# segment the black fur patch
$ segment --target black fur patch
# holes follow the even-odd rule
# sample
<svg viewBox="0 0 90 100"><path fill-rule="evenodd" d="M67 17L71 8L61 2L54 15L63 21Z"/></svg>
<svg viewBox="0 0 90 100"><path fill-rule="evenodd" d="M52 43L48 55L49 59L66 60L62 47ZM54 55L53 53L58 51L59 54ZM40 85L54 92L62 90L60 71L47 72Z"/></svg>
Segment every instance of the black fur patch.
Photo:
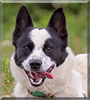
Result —
<svg viewBox="0 0 90 100"><path fill-rule="evenodd" d="M67 56L67 54L65 50L65 46L62 39L61 40L59 36L58 38L58 36L54 30L50 28L46 28L46 29L51 36L53 38L46 40L46 41L44 45L44 49L43 50L47 56L49 56L52 60L56 62L57 66L61 65L64 61ZM47 47L51 47L51 50L47 51L49 50L46 50Z"/></svg>
<svg viewBox="0 0 90 100"><path fill-rule="evenodd" d="M30 39L29 34L30 32L33 28L30 27L26 29L25 30L22 34L21 36L17 41L15 48L15 61L18 66L21 66L21 62L23 62L26 58L27 60L27 58L30 54L32 51L34 47L34 45L32 41Z"/></svg>

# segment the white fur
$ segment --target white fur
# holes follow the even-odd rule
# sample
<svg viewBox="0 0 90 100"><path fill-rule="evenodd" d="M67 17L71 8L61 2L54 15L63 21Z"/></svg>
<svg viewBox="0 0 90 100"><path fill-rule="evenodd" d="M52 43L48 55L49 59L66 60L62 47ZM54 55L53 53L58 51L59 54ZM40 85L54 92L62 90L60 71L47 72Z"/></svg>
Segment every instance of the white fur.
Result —
<svg viewBox="0 0 90 100"><path fill-rule="evenodd" d="M44 92L45 94L52 93L56 96L54 97L83 97L83 93L85 93L87 95L86 91L88 90L84 87L87 87L87 77L86 79L87 75L86 73L87 69L87 55L85 54L86 55L75 56L69 47L67 47L66 50L68 54L68 55L64 63L58 67L53 70L52 72L54 76L54 79L49 79L47 78L42 86L38 87L32 87L27 76L24 71L17 66L14 61L14 54L12 55L10 65L13 77L16 79L17 83L16 88L15 86L14 93L15 97L32 97L32 95L28 93L28 89L34 92L34 91L38 90ZM85 72L83 71L86 70ZM80 70L79 68L80 66ZM83 69L81 68L83 67ZM82 74L83 72L83 76ZM82 72L81 70L82 69Z"/></svg>
<svg viewBox="0 0 90 100"><path fill-rule="evenodd" d="M46 55L43 51L43 47L45 43L46 40L50 38L51 38L51 37L45 29L40 29L42 30L36 29L35 29L31 31L29 35L30 38L33 42L35 46L34 50L32 52L29 57L25 60L24 59L24 63L23 61L22 64L26 70L31 71L31 69L29 68L31 68L29 64L29 61L33 59L37 59L42 61L42 65L40 69L41 73L43 71L45 71L51 66L54 64L55 66L55 62L53 61L51 61L50 57L46 56Z"/></svg>
<svg viewBox="0 0 90 100"><path fill-rule="evenodd" d="M51 38L51 37L45 29L41 29L35 28L37 29L32 30L29 35L30 38L33 42L35 46L36 47L41 48L42 47L43 49L44 44L47 39Z"/></svg>

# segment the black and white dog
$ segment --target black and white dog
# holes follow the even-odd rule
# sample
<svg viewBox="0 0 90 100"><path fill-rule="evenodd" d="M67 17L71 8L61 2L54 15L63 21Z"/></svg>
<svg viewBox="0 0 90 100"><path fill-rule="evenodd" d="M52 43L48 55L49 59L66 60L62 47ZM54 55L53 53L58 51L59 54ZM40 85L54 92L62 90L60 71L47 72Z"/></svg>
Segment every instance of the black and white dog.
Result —
<svg viewBox="0 0 90 100"><path fill-rule="evenodd" d="M16 20L16 24L15 29L13 33L13 44L15 47L15 54L14 52L11 58L10 65L13 77L14 77L17 82L14 92L15 97L38 97L36 96L47 97L84 97L83 93L87 95L87 56L86 54L82 54L75 56L71 50L67 45L68 45L68 38L67 40L68 35L66 27L66 21L62 6L54 11L46 28L42 29L35 28L34 29L32 20L26 6L22 5L18 13Z"/></svg>

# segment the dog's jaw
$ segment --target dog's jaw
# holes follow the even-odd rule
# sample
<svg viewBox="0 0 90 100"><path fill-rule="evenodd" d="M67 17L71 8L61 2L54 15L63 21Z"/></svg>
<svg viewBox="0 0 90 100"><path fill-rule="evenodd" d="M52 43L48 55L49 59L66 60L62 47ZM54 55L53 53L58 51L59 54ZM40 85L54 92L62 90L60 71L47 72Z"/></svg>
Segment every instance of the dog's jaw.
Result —
<svg viewBox="0 0 90 100"><path fill-rule="evenodd" d="M35 87L43 85L44 82L46 78L53 79L54 77L52 73L51 72L54 68L55 65L53 65L46 71L42 72L38 72L32 71L33 72L29 71L31 72L27 71L24 69L25 71L27 76L28 76L29 79L32 86L36 86Z"/></svg>

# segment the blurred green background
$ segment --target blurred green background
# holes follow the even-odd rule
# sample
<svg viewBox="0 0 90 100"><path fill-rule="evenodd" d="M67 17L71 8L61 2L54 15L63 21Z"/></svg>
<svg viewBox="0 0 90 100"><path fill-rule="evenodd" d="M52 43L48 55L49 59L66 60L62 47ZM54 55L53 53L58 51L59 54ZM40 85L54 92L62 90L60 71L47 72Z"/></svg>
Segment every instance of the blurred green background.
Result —
<svg viewBox="0 0 90 100"><path fill-rule="evenodd" d="M75 54L82 53L86 53L87 51L87 3L55 3L28 3L26 4L25 4L28 8L34 24L34 27L42 28L46 27L52 14L55 9L61 6L63 7L66 18L68 34L68 45L71 47ZM2 41L3 47L3 70L4 72L4 68L6 61L9 65L9 61L11 56L14 51L14 47L12 45L12 34L14 30L15 26L15 22L17 14L19 9L22 4L20 3L4 3L3 6L3 43ZM11 73L10 76L10 85L8 90L8 94L12 96L13 86L14 88L15 83L14 78L13 80Z"/></svg>

